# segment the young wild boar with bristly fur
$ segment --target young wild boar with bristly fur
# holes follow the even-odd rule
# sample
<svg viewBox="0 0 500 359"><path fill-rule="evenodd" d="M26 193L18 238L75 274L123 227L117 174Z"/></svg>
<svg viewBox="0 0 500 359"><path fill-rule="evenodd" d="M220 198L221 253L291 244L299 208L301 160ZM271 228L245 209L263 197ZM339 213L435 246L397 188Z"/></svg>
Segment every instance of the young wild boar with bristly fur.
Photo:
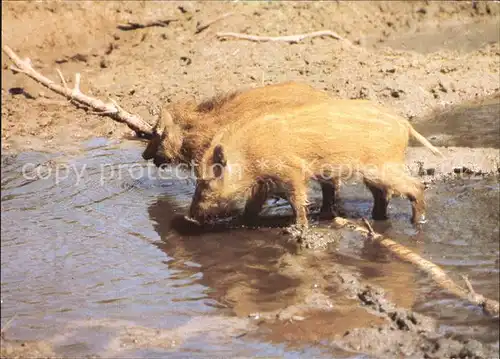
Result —
<svg viewBox="0 0 500 359"><path fill-rule="evenodd" d="M244 123L264 114L294 108L305 104L326 101L330 99L327 93L316 89L309 85L290 81L231 93L215 97L198 104L193 101L187 101L165 106L162 110L158 121L153 130L153 136L142 155L145 160L153 159L154 164L159 167L167 163L183 163L192 165L196 175L199 175L198 166L204 153L210 145L214 135L223 127L233 122L240 121ZM321 214L329 216L333 210L334 200L338 183L333 187L328 184L322 184L324 199ZM262 208L249 202L246 212L248 218L255 216Z"/></svg>
<svg viewBox="0 0 500 359"><path fill-rule="evenodd" d="M188 216L202 224L216 216L232 214L235 202L242 199L255 198L270 188L279 188L286 193L293 210L297 224L307 226L306 208L307 202L307 183L311 178L324 182L356 176L361 178L374 196L374 205L372 215L374 219L386 219L388 199L392 193L407 196L412 204L412 220L414 224L425 221L424 187L422 183L405 172L404 158L410 135L414 137L436 154L441 153L412 128L409 122L387 109L367 100L339 100L331 99L262 115L246 121L230 124L215 136L210 147L203 156L201 172Z"/></svg>
<svg viewBox="0 0 500 359"><path fill-rule="evenodd" d="M327 93L316 89L309 85L290 81L241 91L236 91L217 96L197 104L193 101L186 101L164 106L161 111L160 117L153 130L153 136L143 154L143 158L147 160L152 159L157 166L167 163L199 163L203 154L210 144L214 136L220 128L233 122L249 120L263 114L286 108L290 108L318 101L325 101L330 99Z"/></svg>

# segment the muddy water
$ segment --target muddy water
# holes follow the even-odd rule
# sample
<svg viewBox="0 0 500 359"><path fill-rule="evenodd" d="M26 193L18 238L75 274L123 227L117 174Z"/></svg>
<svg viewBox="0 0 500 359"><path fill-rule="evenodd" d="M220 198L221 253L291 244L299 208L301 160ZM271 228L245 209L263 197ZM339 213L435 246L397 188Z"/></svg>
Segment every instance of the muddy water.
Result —
<svg viewBox="0 0 500 359"><path fill-rule="evenodd" d="M404 35L399 35L380 41L380 39L372 37L368 37L366 43L374 47L388 47L396 49L415 51L424 54L440 51L444 48L464 52L468 52L476 50L487 44L499 43L500 39L500 25L497 18L494 21L482 23L475 23L465 24L461 23L450 25L440 26L436 28L431 27L427 28L417 29L415 33Z"/></svg>
<svg viewBox="0 0 500 359"><path fill-rule="evenodd" d="M338 238L324 250L299 250L280 227L289 222L290 208L283 200L263 210L261 228L246 228L233 224L225 224L202 231L182 220L194 189L189 173L159 170L140 159L144 144L133 142L112 143L98 137L86 143L80 156L68 157L61 154L23 153L16 156L2 155L1 252L1 301L2 325L15 316L7 332L9 338L26 340L38 339L50 342L57 353L68 356L96 354L106 357L164 357L166 352L183 356L216 356L355 357L338 349L334 340L350 330L382 324L383 320L359 306L359 302L340 289L337 279L352 276L384 288L388 298L398 306L415 310L438 320L440 333L477 340L498 345L499 321L486 317L479 310L439 289L428 277L407 264L401 263L348 232L338 232ZM429 221L418 234L409 224L410 207L407 200L396 198L390 202L390 221L377 223L376 228L441 266L458 282L466 274L477 291L494 299L499 299L499 185L498 178L451 178L433 185L426 191ZM493 134L498 118L493 108L499 104L487 102L482 105L453 109L425 127L431 134L448 135L447 140L462 139L457 145L498 147ZM372 202L370 193L360 184L342 187L340 204L346 216L352 218L369 217ZM314 203L320 203L320 191L313 185L310 192ZM277 314L283 320L261 322L262 318ZM486 131L473 139L464 139L463 134ZM319 221L313 216L312 222L320 227L329 227L329 222ZM467 123L467 117L473 125L469 132L457 125Z"/></svg>
<svg viewBox="0 0 500 359"><path fill-rule="evenodd" d="M497 93L494 97L460 105L452 106L447 110L432 116L415 125L416 129L431 140L434 145L439 146L478 147L488 147L500 149L500 94Z"/></svg>
<svg viewBox="0 0 500 359"><path fill-rule="evenodd" d="M476 338L480 341L498 343L498 321L486 318L480 311L438 289L425 275L365 245L356 236L342 236L325 251L311 251L296 255L297 249L278 228L214 228L208 233L201 233L179 218L185 213L194 185L139 161L142 143L109 143L99 138L86 144L84 154L72 158L38 153L22 153L15 157L2 156L1 269L2 323L17 315L7 332L11 338L48 340L57 352L66 355L98 354L107 357L161 357L166 351L190 356L255 355L298 357L347 357L330 343L334 337L354 328L380 324L381 319L361 309L356 301L339 292L328 280L344 270L383 287L396 304L438 318L441 332ZM394 199L390 207L391 222L379 224L379 229L440 265L456 279L467 274L476 290L495 299L499 298L498 287L499 185L497 179L462 179L438 184L427 190L430 221L421 233L416 233L409 224L409 206L406 200ZM352 185L342 189L342 205L349 217L369 216L371 197L363 187ZM306 307L300 321L259 325L258 315L295 306ZM290 207L279 203L263 213L263 217L276 214L286 217ZM316 190L312 197L320 198Z"/></svg>

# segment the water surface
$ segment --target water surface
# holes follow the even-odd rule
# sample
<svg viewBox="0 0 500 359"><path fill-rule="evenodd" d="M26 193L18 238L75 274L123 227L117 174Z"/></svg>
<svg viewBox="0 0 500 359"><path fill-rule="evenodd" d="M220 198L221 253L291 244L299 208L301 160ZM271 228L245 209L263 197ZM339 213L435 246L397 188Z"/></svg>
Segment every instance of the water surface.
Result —
<svg viewBox="0 0 500 359"><path fill-rule="evenodd" d="M356 302L340 295L334 287L328 286L328 279L337 264L384 288L394 303L437 318L443 332L472 337L484 342L498 343L499 321L487 318L477 309L437 288L423 273L367 246L356 237L346 237L323 252L298 254L279 228L232 228L206 233L194 233L186 225L177 227L178 217L186 212L194 187L193 182L171 178L140 159L143 144L133 142L110 143L98 140L89 143L82 155L69 158L59 154L23 153L13 157L2 155L1 268L2 323L17 315L8 331L11 338L49 340L59 353L69 355L99 354L106 357L163 357L167 351L172 355L211 356L350 357L329 345L331 338L351 328L378 324L377 319L358 307ZM463 179L437 184L426 191L430 221L421 233L416 234L409 222L410 208L407 200L393 199L390 210L391 221L378 229L441 266L455 279L460 281L460 275L467 275L478 292L498 300L499 185L497 179ZM323 303L303 321L292 326L280 324L260 326L258 337L244 334L258 329L249 314L275 310L312 299ZM369 216L372 201L368 191L358 184L342 188L342 206L350 217ZM278 204L262 214L288 215L291 211L287 204ZM316 190L312 196L318 200L320 193ZM59 179L53 172L59 168ZM47 178L34 178L37 173Z"/></svg>

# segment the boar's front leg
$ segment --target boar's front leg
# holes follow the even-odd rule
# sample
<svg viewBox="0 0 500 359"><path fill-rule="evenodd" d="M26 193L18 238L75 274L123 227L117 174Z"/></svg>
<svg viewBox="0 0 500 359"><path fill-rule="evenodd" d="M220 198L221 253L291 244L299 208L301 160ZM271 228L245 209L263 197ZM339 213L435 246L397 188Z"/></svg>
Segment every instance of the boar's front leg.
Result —
<svg viewBox="0 0 500 359"><path fill-rule="evenodd" d="M251 197L247 200L244 211L243 215L244 221L250 224L254 223L256 221L259 214L268 197L267 188L264 184L260 183L253 188Z"/></svg>
<svg viewBox="0 0 500 359"><path fill-rule="evenodd" d="M307 228L308 227L307 212L307 183L301 179L299 174L297 179L292 179L287 183L288 191L288 200L292 208L294 214L296 225Z"/></svg>

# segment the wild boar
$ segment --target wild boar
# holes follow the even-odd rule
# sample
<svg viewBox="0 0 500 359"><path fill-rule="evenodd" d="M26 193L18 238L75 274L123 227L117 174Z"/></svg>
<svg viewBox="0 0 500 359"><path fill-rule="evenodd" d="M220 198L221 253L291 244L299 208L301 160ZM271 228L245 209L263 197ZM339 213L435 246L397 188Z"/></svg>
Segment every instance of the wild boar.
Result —
<svg viewBox="0 0 500 359"><path fill-rule="evenodd" d="M234 91L230 93L213 97L197 104L193 101L186 101L163 107L158 121L153 130L153 136L142 155L145 160L153 159L157 166L167 163L199 163L204 152L208 148L213 137L220 128L236 121L244 121L274 111L298 106L317 101L327 101L331 97L326 93L316 89L309 85L290 81L241 91Z"/></svg>
<svg viewBox="0 0 500 359"><path fill-rule="evenodd" d="M191 165L196 175L199 175L197 166L203 154L209 146L215 133L224 126L236 121L245 122L256 117L284 109L297 107L307 103L330 100L328 94L304 83L287 82L241 91L237 91L221 96L216 96L197 105L194 101L187 101L163 107L159 119L153 130L153 136L142 155L145 160L153 159L155 165L159 167L167 163L183 163ZM333 187L328 183L322 183L323 201L321 212L323 217L330 217L335 207L335 201L338 191L338 183ZM259 199L249 202L245 211L245 216L250 219L256 216L260 211L264 202ZM279 196L284 194L267 191L266 196L273 194Z"/></svg>
<svg viewBox="0 0 500 359"><path fill-rule="evenodd" d="M264 199L266 191L271 188L285 192L293 210L296 223L307 227L307 182L311 179L327 182L360 177L375 197L371 216L375 219L387 219L387 203L391 194L405 195L412 203L411 222L415 224L425 221L424 187L422 183L405 172L404 158L410 135L415 138L434 153L440 155L439 151L414 129L408 121L386 108L367 100L341 100L332 99L264 114L228 125L215 136L208 150L203 155L200 174L188 215L201 224L216 216L233 214L235 201L250 198L255 202Z"/></svg>

